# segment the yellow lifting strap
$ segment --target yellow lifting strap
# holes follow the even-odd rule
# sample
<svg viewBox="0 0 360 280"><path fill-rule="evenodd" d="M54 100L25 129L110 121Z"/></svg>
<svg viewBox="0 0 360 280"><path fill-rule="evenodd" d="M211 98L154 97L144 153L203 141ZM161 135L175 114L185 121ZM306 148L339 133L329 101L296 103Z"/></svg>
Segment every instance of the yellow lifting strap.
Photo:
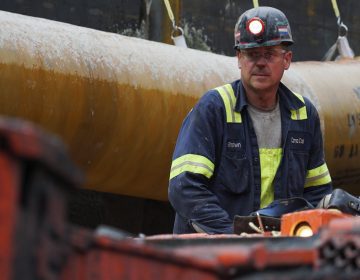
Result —
<svg viewBox="0 0 360 280"><path fill-rule="evenodd" d="M176 27L175 22L174 14L173 14L170 3L169 4L169 0L164 0L165 6L166 6L169 17L173 24L173 28Z"/></svg>
<svg viewBox="0 0 360 280"><path fill-rule="evenodd" d="M260 7L259 6L258 0L253 0L253 4L254 8Z"/></svg>
<svg viewBox="0 0 360 280"><path fill-rule="evenodd" d="M340 16L340 14L339 9L337 4L337 0L331 0L334 12L336 17L339 18Z"/></svg>

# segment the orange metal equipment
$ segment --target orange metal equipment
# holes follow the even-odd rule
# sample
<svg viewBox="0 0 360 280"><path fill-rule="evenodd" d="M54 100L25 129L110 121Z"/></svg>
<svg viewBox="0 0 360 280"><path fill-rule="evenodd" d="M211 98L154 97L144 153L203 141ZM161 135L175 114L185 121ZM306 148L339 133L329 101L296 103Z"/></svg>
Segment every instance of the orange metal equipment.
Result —
<svg viewBox="0 0 360 280"><path fill-rule="evenodd" d="M285 236L299 236L297 234L302 227L311 230L311 234L310 236L317 233L321 227L330 223L334 219L341 219L351 217L350 215L344 214L337 210L332 209L328 210L322 209L317 209L313 210L309 210L297 212L292 213L283 215L281 219L281 234Z"/></svg>
<svg viewBox="0 0 360 280"><path fill-rule="evenodd" d="M12 275L12 264L14 260L13 244L12 239L15 232L17 214L18 208L15 202L18 199L19 191L17 187L19 184L19 177L20 173L19 166L15 164L15 159L6 154L6 152L2 150L0 154L0 222L0 272L3 279L9 279Z"/></svg>
<svg viewBox="0 0 360 280"><path fill-rule="evenodd" d="M49 131L59 135L69 147L72 158L85 171L87 178L86 188L125 195L162 200L167 200L168 177L173 149L182 120L202 94L207 90L238 78L239 72L235 58L161 44L42 19L0 12L0 22L2 29L0 36L0 114L28 119L37 123ZM311 98L319 110L324 130L326 156L335 184L355 194L359 194L359 189L354 187L360 180L360 83L360 59L351 61L322 63L318 62L304 62L294 63L284 77L284 82L292 89Z"/></svg>
<svg viewBox="0 0 360 280"><path fill-rule="evenodd" d="M0 251L0 271L1 279L55 279L56 269L62 265L67 249L65 242L66 234L66 205L65 195L67 190L75 186L79 186L82 181L82 176L69 159L63 145L58 139L43 132L32 124L16 120L0 118Z"/></svg>
<svg viewBox="0 0 360 280"><path fill-rule="evenodd" d="M194 279L202 280L229 279L238 279L242 276L257 276L260 280L262 273L266 274L270 272L274 276L283 274L283 270L287 270L290 275L295 271L299 269L308 274L314 273L311 268L315 264L317 255L315 248L304 247L305 240L298 240L294 242L289 239L275 240L271 245L268 238L258 239L235 238L229 239L225 236L217 239L210 238L188 239L154 240L115 239L106 236L86 235L80 231L73 231L72 236L73 240L71 246L73 250L63 270L62 280L73 279L147 279L181 280Z"/></svg>
<svg viewBox="0 0 360 280"><path fill-rule="evenodd" d="M210 236L202 235L183 235L165 239L161 236L134 238L114 228L101 227L93 231L68 224L66 192L81 184L81 176L69 160L63 146L56 138L43 132L30 124L7 119L0 119L0 181L1 185L0 208L0 271L1 279L58 279L65 280L150 279L167 280L192 279L203 280L228 279L320 279L359 279L360 275L359 251L360 247L360 225L358 217L332 220L329 225L323 225L322 230L311 238L281 237L267 237L260 235L249 238L231 235ZM308 219L309 211L304 211L300 219Z"/></svg>

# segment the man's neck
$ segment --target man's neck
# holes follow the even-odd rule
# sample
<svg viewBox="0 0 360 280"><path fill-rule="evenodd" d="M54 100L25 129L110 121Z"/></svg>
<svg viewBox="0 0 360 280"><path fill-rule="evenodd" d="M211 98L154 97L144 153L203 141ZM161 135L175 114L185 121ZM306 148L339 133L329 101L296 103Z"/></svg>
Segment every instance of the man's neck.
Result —
<svg viewBox="0 0 360 280"><path fill-rule="evenodd" d="M246 94L247 100L251 105L257 109L264 111L269 111L273 110L276 106L277 102L277 91L271 91L255 92L251 90L248 90L244 89L246 90Z"/></svg>

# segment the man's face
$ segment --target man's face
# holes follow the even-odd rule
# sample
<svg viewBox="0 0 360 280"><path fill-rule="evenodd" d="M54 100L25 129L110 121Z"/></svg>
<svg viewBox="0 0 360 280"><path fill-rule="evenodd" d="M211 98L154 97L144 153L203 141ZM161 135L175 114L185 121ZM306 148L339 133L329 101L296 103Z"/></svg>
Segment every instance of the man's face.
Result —
<svg viewBox="0 0 360 280"><path fill-rule="evenodd" d="M292 53L291 51L285 51L280 45L276 46L253 48L239 51L237 55L238 57L239 66L241 69L241 78L245 87L259 93L269 90L277 89L279 83L283 75L284 70L288 69L291 63Z"/></svg>

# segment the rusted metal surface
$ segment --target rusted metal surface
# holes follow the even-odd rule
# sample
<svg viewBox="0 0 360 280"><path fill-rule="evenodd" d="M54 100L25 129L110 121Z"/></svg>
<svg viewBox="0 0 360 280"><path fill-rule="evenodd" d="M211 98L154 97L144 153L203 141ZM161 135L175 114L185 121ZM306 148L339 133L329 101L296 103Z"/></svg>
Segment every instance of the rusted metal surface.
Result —
<svg viewBox="0 0 360 280"><path fill-rule="evenodd" d="M161 279L287 279L335 279L357 279L360 274L357 264L360 246L359 225L356 217L332 220L329 227L325 222L321 232L311 238L281 237L260 237L248 238L230 235L220 235L210 236L203 234L154 236L146 238L122 238L118 239L103 235L91 235L89 231L85 236L82 230L74 230L71 235L71 240L73 251L65 269L62 279L86 279L93 277L100 279ZM314 212L304 211L303 216L314 215ZM329 245L338 248L328 252Z"/></svg>
<svg viewBox="0 0 360 280"><path fill-rule="evenodd" d="M202 94L207 90L238 78L239 71L235 57L229 57L142 40L93 30L47 20L0 12L0 22L3 30L0 34L0 111L2 115L15 116L31 120L60 136L69 147L72 156L77 164L85 171L87 178L86 188L101 191L167 201L167 187L171 156L182 120ZM337 184L354 194L359 194L359 189L353 186L360 180L359 128L360 124L360 86L358 78L360 74L360 59L352 61L323 63L305 62L293 63L284 78L284 82L291 88L313 100L319 110L323 126L326 154L332 176Z"/></svg>
<svg viewBox="0 0 360 280"><path fill-rule="evenodd" d="M91 235L89 231L85 236L83 231L75 229L71 234L71 246L73 250L63 271L62 279L117 279L256 279L305 279L339 279L358 279L360 272L356 265L358 254L360 237L345 230L342 236L347 235L346 240L338 251L324 257L325 248L330 243L334 243L334 231L324 226L322 233L311 238L281 237L234 238L225 236L191 236L187 238L174 236L172 239L155 236L151 238L139 239L126 238L116 239L105 236ZM329 261L335 259L341 259L342 263L338 260L336 266L329 266Z"/></svg>
<svg viewBox="0 0 360 280"><path fill-rule="evenodd" d="M92 277L99 279L152 279L233 279L243 274L250 274L258 270L262 270L267 268L281 266L286 267L311 265L316 257L315 251L307 249L294 248L287 250L278 251L274 249L268 249L263 241L257 240L250 243L249 240L232 240L225 237L218 239L207 238L188 240L183 239L176 242L167 241L159 243L129 240L116 240L105 237L94 237L90 246L86 248L77 248L64 271L64 279L74 279L72 275L79 275L79 270L84 273L80 279L88 279ZM75 248L79 245L73 244Z"/></svg>

